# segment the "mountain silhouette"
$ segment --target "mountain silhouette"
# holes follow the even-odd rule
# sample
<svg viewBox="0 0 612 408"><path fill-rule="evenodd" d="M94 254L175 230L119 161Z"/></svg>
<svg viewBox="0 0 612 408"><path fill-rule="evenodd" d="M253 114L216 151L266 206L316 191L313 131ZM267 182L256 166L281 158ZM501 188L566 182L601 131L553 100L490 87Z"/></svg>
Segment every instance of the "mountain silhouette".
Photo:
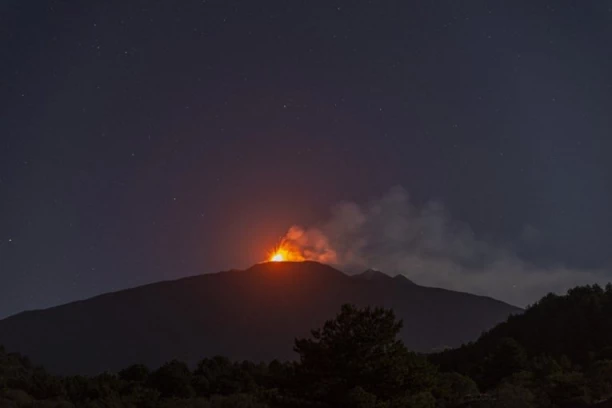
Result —
<svg viewBox="0 0 612 408"><path fill-rule="evenodd" d="M371 281L387 281L393 279L399 282L406 284L415 284L412 281L403 275L399 274L392 278L388 275L378 270L374 269L368 269L362 273L352 276L356 279L361 279Z"/></svg>
<svg viewBox="0 0 612 408"><path fill-rule="evenodd" d="M156 283L111 293L43 310L23 312L0 321L0 343L7 348L27 355L53 372L63 374L95 374L106 370L115 371L134 363L143 363L153 368L175 358L192 364L205 357L221 355L237 360L247 359L255 361L296 359L293 349L294 337L310 336L310 330L336 315L343 303L391 307L405 323L401 335L406 345L413 350L423 351L456 346L475 339L483 332L521 309L491 298L447 290L420 286L402 277L392 278L377 271L354 276L347 275L329 266L314 262L279 262L257 264L246 270L234 270Z"/></svg>

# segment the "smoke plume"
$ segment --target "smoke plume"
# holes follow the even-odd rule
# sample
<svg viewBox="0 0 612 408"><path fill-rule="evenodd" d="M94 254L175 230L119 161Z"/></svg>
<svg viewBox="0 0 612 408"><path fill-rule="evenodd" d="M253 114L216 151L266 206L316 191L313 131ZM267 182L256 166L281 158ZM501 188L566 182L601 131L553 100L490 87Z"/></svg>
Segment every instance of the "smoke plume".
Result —
<svg viewBox="0 0 612 408"><path fill-rule="evenodd" d="M432 202L419 209L410 202L407 192L402 187L395 187L382 197L364 205L348 202L341 203L333 208L330 219L314 227L306 228L295 226L290 228L284 239L288 244L299 249L304 258L335 265L347 272L358 272L372 267L391 275L402 274L419 284L486 295L523 307L550 292L562 292L577 284L606 283L604 270L579 270L560 266L543 268L522 259L510 249L488 243L476 238L469 226L452 220L441 204ZM535 239L538 231L528 226L525 231L526 238Z"/></svg>

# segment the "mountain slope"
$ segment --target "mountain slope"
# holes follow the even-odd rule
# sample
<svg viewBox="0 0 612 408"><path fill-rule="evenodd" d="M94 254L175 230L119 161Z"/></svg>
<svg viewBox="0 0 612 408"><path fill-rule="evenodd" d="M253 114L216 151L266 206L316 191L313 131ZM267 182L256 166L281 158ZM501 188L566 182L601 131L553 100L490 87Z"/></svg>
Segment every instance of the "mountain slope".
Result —
<svg viewBox="0 0 612 408"><path fill-rule="evenodd" d="M569 290L566 295L549 294L528 308L524 313L511 317L504 322L497 325L474 342L457 349L449 350L430 356L431 360L444 370L465 373L477 380L487 380L491 377L482 369L509 341L516 344L515 354L523 354L529 361L538 358L553 359L575 367L589 368L600 360L612 361L612 284L608 284L605 289L597 285L576 287ZM512 356L511 352L504 357Z"/></svg>
<svg viewBox="0 0 612 408"><path fill-rule="evenodd" d="M27 355L55 373L96 373L105 370L116 370L133 363L143 363L155 367L174 358L193 363L206 356L222 355L235 359L266 360L295 358L292 348L294 337L308 336L310 328L317 327L336 314L343 303L391 307L404 322L402 337L408 348L424 351L445 346L455 346L478 337L481 333L520 309L490 298L433 288L427 288L392 278L373 281L350 277L326 265L313 262L290 263L260 263L244 271L235 270L158 283L112 293L44 310L25 312L0 321L0 344Z"/></svg>

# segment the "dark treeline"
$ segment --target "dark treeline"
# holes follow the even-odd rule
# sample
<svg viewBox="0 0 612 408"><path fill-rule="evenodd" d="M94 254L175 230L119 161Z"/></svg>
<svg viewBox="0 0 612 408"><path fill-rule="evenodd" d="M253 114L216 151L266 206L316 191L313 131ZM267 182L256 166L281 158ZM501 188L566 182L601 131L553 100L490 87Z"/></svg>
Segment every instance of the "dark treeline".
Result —
<svg viewBox="0 0 612 408"><path fill-rule="evenodd" d="M75 376L57 377L31 364L26 357L0 349L0 407L82 407L187 408L322 407L389 408L412 407L424 408L479 407L574 407L605 406L612 395L612 285L603 289L598 286L576 287L563 296L548 295L520 315L513 316L483 335L476 341L460 348L429 355L421 355L408 351L398 336L401 325L392 310L366 308L362 310L346 304L337 316L312 332L312 337L295 340L295 349L300 360L293 362L273 361L269 363L232 362L223 357L206 358L193 369L179 361L171 361L152 371L142 365L133 365L117 373L104 373L94 377Z"/></svg>

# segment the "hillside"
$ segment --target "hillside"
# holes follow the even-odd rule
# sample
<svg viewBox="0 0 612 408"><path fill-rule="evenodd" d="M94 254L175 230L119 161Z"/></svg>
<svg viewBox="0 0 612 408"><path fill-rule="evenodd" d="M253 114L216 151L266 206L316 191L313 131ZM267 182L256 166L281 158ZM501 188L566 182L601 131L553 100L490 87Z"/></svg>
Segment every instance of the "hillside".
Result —
<svg viewBox="0 0 612 408"><path fill-rule="evenodd" d="M192 364L206 356L221 355L237 360L246 359L253 361L296 358L292 349L294 337L307 336L311 327L316 327L335 314L343 303L391 307L405 324L400 336L409 349L424 351L445 347L454 347L478 337L481 333L520 309L490 298L416 285L407 280L376 275L375 279L352 277L328 266L314 262L257 264L246 270L235 270L158 283L112 293L44 310L25 312L0 321L0 343L7 348L24 354L56 373L97 373L107 370L115 371L134 363L143 363L153 368L175 358Z"/></svg>
<svg viewBox="0 0 612 408"><path fill-rule="evenodd" d="M477 381L483 389L489 388L504 378L523 372L533 372L540 376L548 376L566 371L585 382L589 381L588 375L600 375L605 368L609 393L608 397L612 397L612 285L608 284L605 289L597 285L577 287L569 290L566 295L549 294L521 314L512 316L483 335L476 341L453 350L431 355L430 359L446 371L455 371L468 375ZM580 382L574 378L573 382Z"/></svg>

